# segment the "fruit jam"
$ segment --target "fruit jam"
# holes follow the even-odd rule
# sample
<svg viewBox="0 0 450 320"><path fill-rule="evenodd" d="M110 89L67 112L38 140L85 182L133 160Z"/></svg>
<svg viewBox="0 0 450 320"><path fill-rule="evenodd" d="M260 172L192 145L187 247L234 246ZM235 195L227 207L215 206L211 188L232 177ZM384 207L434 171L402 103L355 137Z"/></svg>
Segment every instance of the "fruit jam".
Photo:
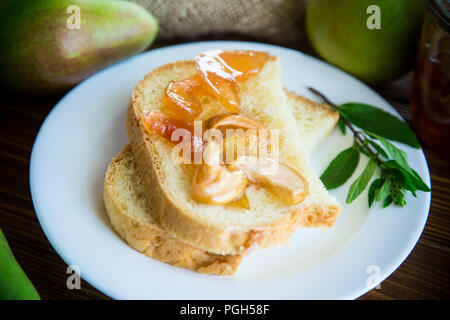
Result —
<svg viewBox="0 0 450 320"><path fill-rule="evenodd" d="M416 67L411 102L412 124L417 134L425 147L435 154L450 162L450 149L448 146L448 139L450 136L450 37L448 32L441 27L435 17L428 13L424 24L422 33L421 46Z"/></svg>
<svg viewBox="0 0 450 320"><path fill-rule="evenodd" d="M244 81L259 73L269 57L268 53L264 52L237 50L212 50L200 54L196 59L197 74L189 78L183 80L170 82L164 93L163 100L164 108L175 116L191 123L202 111L201 97L216 98L229 113L236 114L240 112L239 89L238 82Z"/></svg>
<svg viewBox="0 0 450 320"><path fill-rule="evenodd" d="M227 111L233 114L240 112L240 106L238 94L239 88L237 83L246 80L259 73L269 57L268 52L262 52L238 50L212 50L200 54L196 59L196 65L197 73L187 79L172 81L166 87L163 97L163 107L170 114L157 110L145 112L141 115L144 126L148 132L157 134L170 141L174 131L178 129L184 129L191 134L192 139L191 158L194 156L194 152L203 150L204 145L201 137L195 136L193 122L202 111L202 98L207 97L211 99L217 99ZM171 141L175 143L180 141Z"/></svg>

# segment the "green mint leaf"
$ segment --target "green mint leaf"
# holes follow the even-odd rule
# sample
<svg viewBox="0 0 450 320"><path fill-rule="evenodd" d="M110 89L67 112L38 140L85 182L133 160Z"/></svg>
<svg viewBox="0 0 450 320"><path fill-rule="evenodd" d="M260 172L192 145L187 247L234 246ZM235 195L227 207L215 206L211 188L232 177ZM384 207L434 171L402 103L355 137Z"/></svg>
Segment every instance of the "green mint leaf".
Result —
<svg viewBox="0 0 450 320"><path fill-rule="evenodd" d="M380 201L388 195L390 190L390 183L388 179L385 179L381 187L375 192L375 199L376 201Z"/></svg>
<svg viewBox="0 0 450 320"><path fill-rule="evenodd" d="M364 146L367 144L365 142L364 145L359 145L359 149L361 153L362 153L368 157L369 157L369 158L373 156L368 152Z"/></svg>
<svg viewBox="0 0 450 320"><path fill-rule="evenodd" d="M420 145L414 133L405 122L394 116L376 107L360 103L347 103L339 106L340 113L348 119L352 123L362 129L379 135L388 139L401 142L415 148L420 148Z"/></svg>
<svg viewBox="0 0 450 320"><path fill-rule="evenodd" d="M374 174L377 167L377 165L375 161L371 158L370 158L368 163L361 175L356 179L350 187L350 188L349 192L347 196L346 203L348 204L354 201L364 190L367 186L370 180Z"/></svg>
<svg viewBox="0 0 450 320"><path fill-rule="evenodd" d="M385 199L383 204L383 208L385 208L389 206L393 201L393 197L392 199L391 195L388 195Z"/></svg>
<svg viewBox="0 0 450 320"><path fill-rule="evenodd" d="M374 180L371 184L369 188L368 195L368 202L369 208L371 207L375 199L375 195L376 191L380 188L383 182L383 179L379 178L379 179Z"/></svg>
<svg viewBox="0 0 450 320"><path fill-rule="evenodd" d="M369 139L367 140L370 145L374 147L379 154L385 158L388 158L388 156L385 150L378 144L374 141Z"/></svg>
<svg viewBox="0 0 450 320"><path fill-rule="evenodd" d="M339 117L338 123L337 123L340 130L343 135L347 134L346 133L346 126L343 120L342 121L342 117Z"/></svg>
<svg viewBox="0 0 450 320"><path fill-rule="evenodd" d="M406 204L406 202L404 198L404 193L400 190L392 190L391 195L390 195L393 200L393 202L397 205L401 207L404 207Z"/></svg>
<svg viewBox="0 0 450 320"><path fill-rule="evenodd" d="M320 178L328 190L336 188L340 186L346 182L351 176L354 172L359 162L359 152L358 148L355 143L353 146L343 151L337 155L335 159L331 162L327 168L323 173Z"/></svg>
<svg viewBox="0 0 450 320"><path fill-rule="evenodd" d="M411 180L410 178L410 174L406 171L401 168L394 160L390 160L385 162L385 167L386 171L394 177L396 182L400 184L401 188L402 188L409 191L413 194L414 197L416 197L416 192L418 189L417 188Z"/></svg>
<svg viewBox="0 0 450 320"><path fill-rule="evenodd" d="M408 173L409 179L413 183L417 190L426 191L426 192L431 191L430 189L415 170L410 167L408 161L407 154L402 150L397 147L387 140L375 134L369 132L365 132L370 136L380 141L385 148L391 156L396 162L395 166L400 167Z"/></svg>
<svg viewBox="0 0 450 320"><path fill-rule="evenodd" d="M408 166L405 169L404 163L402 166L397 160L390 160L385 162L385 164L390 172L397 178L405 189L410 190L415 197L415 191L418 190L426 192L432 191L425 183L416 171Z"/></svg>
<svg viewBox="0 0 450 320"><path fill-rule="evenodd" d="M414 169L410 168L411 169L407 172L411 175L412 179L412 181L419 191L429 192L432 190L428 186L423 180L420 176Z"/></svg>
<svg viewBox="0 0 450 320"><path fill-rule="evenodd" d="M398 162L405 170L409 170L410 168L409 164L408 163L407 154L402 150L398 148L390 142L382 137L378 135L369 132L365 132L365 133L373 138L374 138L381 142L384 147L394 160Z"/></svg>

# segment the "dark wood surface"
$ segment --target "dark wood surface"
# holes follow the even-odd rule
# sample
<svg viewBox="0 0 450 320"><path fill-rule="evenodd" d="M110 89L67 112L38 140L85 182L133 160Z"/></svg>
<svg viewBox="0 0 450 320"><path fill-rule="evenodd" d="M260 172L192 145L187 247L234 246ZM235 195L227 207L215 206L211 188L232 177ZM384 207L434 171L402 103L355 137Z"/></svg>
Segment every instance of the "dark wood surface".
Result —
<svg viewBox="0 0 450 320"><path fill-rule="evenodd" d="M4 232L17 259L36 287L43 299L104 299L108 298L83 280L81 290L70 290L66 288L67 266L54 250L45 236L39 224L31 201L29 185L29 159L34 140L43 121L49 112L63 95L48 97L31 97L0 91L0 227ZM417 245L401 266L381 284L381 288L372 290L359 299L450 299L450 235L450 171L448 165L437 160L429 152L425 152L431 172L432 188L432 198L428 221ZM410 119L408 103L411 85L411 73L402 78L386 85L374 88L394 106L406 120ZM305 42L284 45L310 54L314 54L309 45ZM257 40L232 35L227 37L217 36L209 36L198 40L220 39L235 40ZM157 42L149 49L183 42L181 39L168 42Z"/></svg>

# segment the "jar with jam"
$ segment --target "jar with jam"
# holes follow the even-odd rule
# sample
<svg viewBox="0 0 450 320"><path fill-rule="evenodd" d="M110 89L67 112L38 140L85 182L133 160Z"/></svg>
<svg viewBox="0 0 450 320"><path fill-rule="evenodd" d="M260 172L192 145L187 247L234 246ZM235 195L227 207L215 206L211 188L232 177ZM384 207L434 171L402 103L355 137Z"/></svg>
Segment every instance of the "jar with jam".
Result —
<svg viewBox="0 0 450 320"><path fill-rule="evenodd" d="M428 8L423 27L418 57L415 72L411 101L412 125L424 147L443 160L450 161L450 147L448 139L450 139L450 25L450 0L427 0Z"/></svg>

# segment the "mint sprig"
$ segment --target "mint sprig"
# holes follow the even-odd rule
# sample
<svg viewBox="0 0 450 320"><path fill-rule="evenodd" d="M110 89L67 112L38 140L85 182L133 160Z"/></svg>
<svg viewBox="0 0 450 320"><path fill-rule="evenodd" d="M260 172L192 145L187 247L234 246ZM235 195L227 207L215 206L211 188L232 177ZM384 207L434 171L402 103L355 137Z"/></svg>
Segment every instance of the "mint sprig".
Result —
<svg viewBox="0 0 450 320"><path fill-rule="evenodd" d="M330 164L328 168L323 172L320 178L324 183L326 188L330 190L338 187L345 183L353 174L356 169L358 165L360 156L360 152L356 143L353 146L343 151L339 154L336 157ZM340 175L336 175L336 171L338 171Z"/></svg>
<svg viewBox="0 0 450 320"><path fill-rule="evenodd" d="M341 152L334 158L320 177L326 188L331 189L341 186L352 176L358 164L360 152L368 157L369 161L362 173L351 185L347 196L346 203L351 203L370 185L368 193L368 204L370 208L374 202L382 202L384 208L392 204L402 207L406 205L405 196L408 191L415 197L417 191L430 192L430 189L415 170L409 165L406 153L388 140L400 142L419 149L420 145L414 133L407 124L394 116L376 107L360 103L347 103L339 106L333 103L324 95L312 87L308 89L321 98L331 107L340 113L340 117L338 123L338 127L345 136L347 127L355 137L353 146ZM377 175L377 167L380 175L370 184L371 179Z"/></svg>

